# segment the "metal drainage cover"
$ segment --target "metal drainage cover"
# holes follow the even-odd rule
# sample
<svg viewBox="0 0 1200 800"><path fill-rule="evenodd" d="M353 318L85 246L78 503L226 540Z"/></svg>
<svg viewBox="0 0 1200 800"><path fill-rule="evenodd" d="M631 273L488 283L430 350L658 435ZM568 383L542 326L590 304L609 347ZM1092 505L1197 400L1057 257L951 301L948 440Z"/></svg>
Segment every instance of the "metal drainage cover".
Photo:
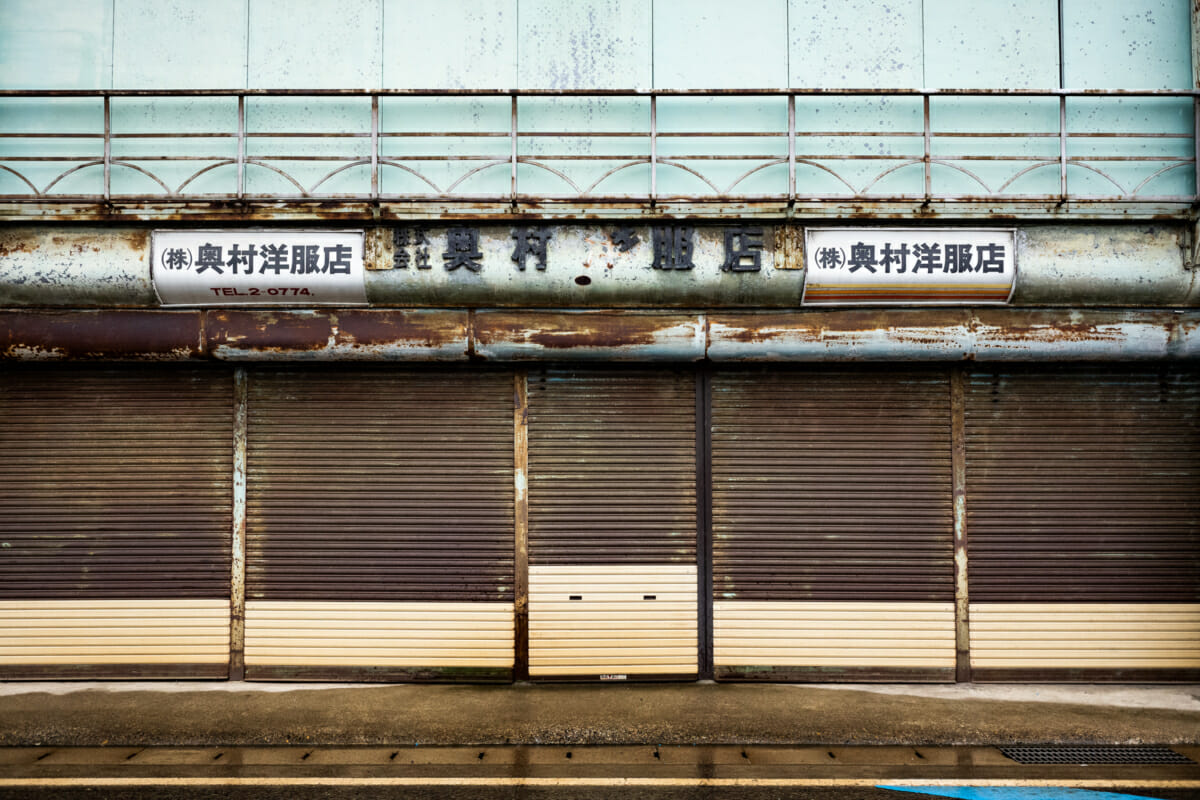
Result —
<svg viewBox="0 0 1200 800"><path fill-rule="evenodd" d="M1195 763L1189 758L1167 747L1155 746L1017 746L999 748L1005 756L1021 764L1070 764L1079 765L1102 764L1188 764Z"/></svg>

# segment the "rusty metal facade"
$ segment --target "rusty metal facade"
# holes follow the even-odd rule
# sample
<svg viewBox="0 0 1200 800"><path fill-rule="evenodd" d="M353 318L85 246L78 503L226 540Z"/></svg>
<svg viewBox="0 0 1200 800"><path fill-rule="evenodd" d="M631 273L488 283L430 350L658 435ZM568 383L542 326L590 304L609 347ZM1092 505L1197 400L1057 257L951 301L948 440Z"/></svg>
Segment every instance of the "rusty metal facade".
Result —
<svg viewBox="0 0 1200 800"><path fill-rule="evenodd" d="M410 601L512 601L514 582L512 376L506 373L457 374L290 369L250 372L248 392L247 467L247 600Z"/></svg>
<svg viewBox="0 0 1200 800"><path fill-rule="evenodd" d="M696 522L695 377L691 370L619 371L566 368L528 371L529 433L529 559L531 565L632 564L696 564Z"/></svg>
<svg viewBox="0 0 1200 800"><path fill-rule="evenodd" d="M712 379L712 501L714 598L721 600L806 601L945 601L954 599L950 400L946 371L844 370L776 370L720 371Z"/></svg>
<svg viewBox="0 0 1200 800"><path fill-rule="evenodd" d="M1150 367L974 369L968 373L966 392L966 499L971 603L1200 602L1200 375L1192 368L1167 364Z"/></svg>
<svg viewBox="0 0 1200 800"><path fill-rule="evenodd" d="M932 204L1042 203L1041 214L1052 215L1068 202L1175 208L1182 215L1196 198L1195 177L1185 194L1156 195L1144 190L1160 175L1195 166L1196 138L1191 133L1073 128L1069 102L1098 98L1148 102L1174 100L1197 107L1195 90L809 89L484 91L480 90L110 90L0 91L0 99L40 101L75 97L96 105L98 123L90 130L0 133L24 154L5 156L3 169L28 191L4 197L15 216L36 216L47 203L70 215L98 216L113 202L154 208L198 202L217 209L246 202L313 205L352 203L388 204L422 202L468 211L501 205L531 209L565 202L576 207L631 204L770 204L790 210L806 204L852 203L863 213L874 204L899 203L924 209ZM678 98L747 98L779 103L787 126L772 130L659 128L659 106ZM598 120L583 130L547 130L524 121L524 108L541 98L620 99L645 104L643 128L633 131ZM939 128L938 103L962 98L988 98L1003 107L1039 100L1058 105L1057 126L1044 130ZM113 105L127 99L164 100L171 98L224 99L231 104L226 124L215 129L182 114L175 131L113 131ZM361 121L340 118L335 130L253 130L247 127L248 106L275 98L329 98L356 98ZM421 98L444 107L464 99L508 101L507 125L481 126L465 118L458 130L381 123L381 105L400 98ZM818 116L807 118L805 100L834 98L907 99L920 105L921 127L823 128ZM1034 169L1058 172L1057 191L1026 194L1009 188ZM843 189L813 195L797 177L798 164L831 175ZM686 171L704 187L700 193L679 194L658 189L664 171ZM99 191L76 195L56 190L58 184L88 169L103 175ZM923 171L923 190L896 192L884 179L905 166ZM507 190L470 193L470 177L487 170L508 172ZM649 171L646 189L611 192L604 183L628 170ZM113 191L114 170L136 173L156 188L152 193ZM249 169L268 171L285 182L289 190L263 193L246 184ZM23 165L58 162L64 169L47 182L34 183ZM390 195L383 186L388 172L413 177L421 188ZM976 191L938 189L941 170L968 177ZM786 171L778 190L763 192L750 178L770 169ZM572 160L599 164L600 177L584 181L567 174ZM1077 170L1102 177L1106 192L1072 187ZM224 192L191 188L214 171L229 173ZM362 173L360 189L336 192L333 181L354 169ZM64 149L37 151L42 142L82 145L85 155L62 155ZM191 146L163 155L162 141L198 140L211 150ZM166 175L163 164L196 164L180 183ZM1014 163L1014 173L999 184L983 166ZM561 191L525 189L545 174L557 177ZM881 167L865 181L843 166L873 162ZM1148 165L1132 182L1114 166ZM429 166L461 165L460 175L447 179ZM1023 146L1036 139L1057 146L1032 155ZM324 164L313 181L294 166ZM731 183L711 164L735 165ZM1145 143L1167 144L1166 151L1147 155ZM828 140L865 145L828 148ZM973 150L971 140L992 143ZM1105 146L1078 149L1078 142ZM995 143L1013 143L996 152Z"/></svg>

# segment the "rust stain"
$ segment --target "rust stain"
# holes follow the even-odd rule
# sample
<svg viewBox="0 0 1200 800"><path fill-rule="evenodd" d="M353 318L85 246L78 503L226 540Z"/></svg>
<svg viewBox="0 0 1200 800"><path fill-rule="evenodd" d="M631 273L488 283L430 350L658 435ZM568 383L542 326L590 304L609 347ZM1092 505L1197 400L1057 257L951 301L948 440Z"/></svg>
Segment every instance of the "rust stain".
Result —
<svg viewBox="0 0 1200 800"><path fill-rule="evenodd" d="M338 330L336 336L336 344L366 347L421 347L437 349L458 344L466 348L467 311L426 311L416 312L385 310L344 310L337 313Z"/></svg>
<svg viewBox="0 0 1200 800"><path fill-rule="evenodd" d="M512 342L535 345L550 350L567 350L577 348L607 348L648 346L658 343L660 335L667 331L676 330L695 321L693 316L661 315L641 315L612 312L592 314L537 313L505 312L478 313L476 321L476 340L483 346Z"/></svg>
<svg viewBox="0 0 1200 800"><path fill-rule="evenodd" d="M73 359L185 360L204 356L200 344L200 313L192 311L106 310L54 312L32 311L0 311L0 351L4 358L27 358L30 353L52 351L58 358Z"/></svg>
<svg viewBox="0 0 1200 800"><path fill-rule="evenodd" d="M320 350L327 346L332 336L336 322L331 313L291 313L280 311L258 311L222 310L206 312L205 330L207 348L211 352L220 347L267 352L299 352Z"/></svg>
<svg viewBox="0 0 1200 800"><path fill-rule="evenodd" d="M734 314L713 313L709 315L710 326L723 326L722 339L743 344L767 344L780 341L820 341L835 338L848 338L885 331L902 331L907 341L935 344L945 343L943 338L914 332L966 325L967 313L960 310L930 309L865 310L819 311L798 313Z"/></svg>

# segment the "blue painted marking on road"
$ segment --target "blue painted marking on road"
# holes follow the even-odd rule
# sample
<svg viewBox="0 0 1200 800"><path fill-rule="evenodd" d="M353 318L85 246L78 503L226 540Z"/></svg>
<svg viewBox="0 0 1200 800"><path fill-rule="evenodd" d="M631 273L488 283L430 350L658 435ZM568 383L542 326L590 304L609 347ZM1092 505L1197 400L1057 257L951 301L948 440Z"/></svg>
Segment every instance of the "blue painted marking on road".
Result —
<svg viewBox="0 0 1200 800"><path fill-rule="evenodd" d="M878 785L877 788L965 800L1158 800L1145 796L1061 787L954 787L932 786L894 786Z"/></svg>

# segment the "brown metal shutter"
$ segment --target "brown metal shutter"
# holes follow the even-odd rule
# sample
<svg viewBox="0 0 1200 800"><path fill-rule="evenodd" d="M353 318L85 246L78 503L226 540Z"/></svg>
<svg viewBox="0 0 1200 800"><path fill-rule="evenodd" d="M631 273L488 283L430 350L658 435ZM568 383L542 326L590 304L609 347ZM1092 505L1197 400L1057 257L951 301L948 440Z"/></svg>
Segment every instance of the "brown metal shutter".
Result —
<svg viewBox="0 0 1200 800"><path fill-rule="evenodd" d="M307 370L253 372L249 384L247 470L247 675L262 677L316 677L347 668L384 677L498 677L510 675L513 661L514 493L513 377L509 374L485 373Z"/></svg>
<svg viewBox="0 0 1200 800"><path fill-rule="evenodd" d="M5 676L96 675L123 677L226 674L228 663L233 439L233 394L231 373L222 370L53 367L4 369L0 380L0 537L0 674Z"/></svg>
<svg viewBox="0 0 1200 800"><path fill-rule="evenodd" d="M721 373L712 379L712 448L714 599L714 651L718 677L785 677L789 674L870 677L950 678L954 660L954 592L950 392L944 371L892 371L760 370Z"/></svg>
<svg viewBox="0 0 1200 800"><path fill-rule="evenodd" d="M969 377L966 407L967 483L972 659L978 679L1019 679L1025 677L1150 679L1200 675L1200 442L1200 375L1194 371L1165 366L1142 368L1018 368L974 371Z"/></svg>
<svg viewBox="0 0 1200 800"><path fill-rule="evenodd" d="M532 676L580 676L691 675L697 671L696 481L696 386L693 372L547 369L528 374L530 621L530 670Z"/></svg>

